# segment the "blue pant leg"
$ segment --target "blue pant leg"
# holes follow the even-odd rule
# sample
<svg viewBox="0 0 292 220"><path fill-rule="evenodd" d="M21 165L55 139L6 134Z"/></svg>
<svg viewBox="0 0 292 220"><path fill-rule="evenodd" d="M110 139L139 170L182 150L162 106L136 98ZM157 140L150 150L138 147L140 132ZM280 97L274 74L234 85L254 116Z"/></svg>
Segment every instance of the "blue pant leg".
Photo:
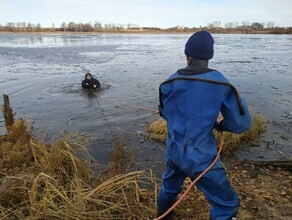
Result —
<svg viewBox="0 0 292 220"><path fill-rule="evenodd" d="M239 205L239 199L236 193L227 178L225 171L218 160L216 168L212 169L203 176L196 185L205 195L208 201L210 202L211 206L210 216L211 220L227 220L231 219L236 216L238 211Z"/></svg>
<svg viewBox="0 0 292 220"><path fill-rule="evenodd" d="M166 212L174 203L176 200L177 195L180 193L183 187L183 183L186 176L185 174L170 161L168 159L167 164L167 169L165 173L163 174L162 178L163 180L160 192L158 198L158 211L162 213Z"/></svg>

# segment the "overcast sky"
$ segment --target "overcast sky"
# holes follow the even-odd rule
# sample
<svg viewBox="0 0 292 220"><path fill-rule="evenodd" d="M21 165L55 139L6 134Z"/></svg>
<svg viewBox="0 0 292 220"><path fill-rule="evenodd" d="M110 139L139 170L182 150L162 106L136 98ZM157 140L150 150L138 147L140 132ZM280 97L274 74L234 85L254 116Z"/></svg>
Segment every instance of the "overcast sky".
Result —
<svg viewBox="0 0 292 220"><path fill-rule="evenodd" d="M51 26L53 22L57 28L63 22L94 22L98 19L102 24L109 23L113 23L126 24L130 23L137 24L141 26L153 26L165 28L179 25L191 27L198 27L214 21L220 21L222 26L227 22L240 22L244 21L253 22L267 22L272 21L277 25L286 27L292 25L292 0L102 0L5 0L0 0L0 24L4 25L8 22L20 22L22 21L35 23L39 23L43 26Z"/></svg>

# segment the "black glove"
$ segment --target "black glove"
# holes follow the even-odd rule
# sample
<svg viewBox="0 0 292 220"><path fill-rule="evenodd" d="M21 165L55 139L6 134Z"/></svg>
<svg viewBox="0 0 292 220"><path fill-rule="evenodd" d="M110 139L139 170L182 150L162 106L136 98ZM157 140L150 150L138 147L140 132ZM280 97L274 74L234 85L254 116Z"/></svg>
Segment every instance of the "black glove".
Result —
<svg viewBox="0 0 292 220"><path fill-rule="evenodd" d="M220 132L224 131L223 130L223 124L222 126L223 120L219 121L221 122L216 121L214 126L214 130L215 129Z"/></svg>

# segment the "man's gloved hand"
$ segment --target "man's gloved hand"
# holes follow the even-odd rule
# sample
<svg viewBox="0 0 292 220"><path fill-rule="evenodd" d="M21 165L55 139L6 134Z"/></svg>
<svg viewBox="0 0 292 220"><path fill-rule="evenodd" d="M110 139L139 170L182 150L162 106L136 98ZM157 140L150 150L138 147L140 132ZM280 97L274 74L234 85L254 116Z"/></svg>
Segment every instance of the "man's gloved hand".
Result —
<svg viewBox="0 0 292 220"><path fill-rule="evenodd" d="M220 132L224 131L223 130L223 125L222 127L223 120L219 121L216 121L215 126L214 124L214 129L215 129Z"/></svg>

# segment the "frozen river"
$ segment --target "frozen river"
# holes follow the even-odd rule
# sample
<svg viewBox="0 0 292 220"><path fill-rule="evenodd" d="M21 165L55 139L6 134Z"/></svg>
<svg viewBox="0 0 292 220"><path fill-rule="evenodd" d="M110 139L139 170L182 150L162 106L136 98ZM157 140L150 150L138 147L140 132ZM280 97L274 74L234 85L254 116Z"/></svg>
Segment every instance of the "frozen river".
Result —
<svg viewBox="0 0 292 220"><path fill-rule="evenodd" d="M149 108L156 109L158 104L158 85L178 69L185 66L184 45L190 34L112 34L80 35L76 34L66 35L32 35L0 34L0 94L8 94L13 108L17 117L24 117L32 121L37 133L48 138L58 136L63 129L71 131L78 131L84 134L90 134L92 141L91 151L94 157L100 161L107 161L108 155L111 149L112 136L119 135L125 140L130 147L137 150L138 161L161 161L164 157L163 149L150 141L145 140L143 135L149 123L158 116L142 108ZM270 160L271 159L291 159L292 151L292 46L292 35L244 35L214 34L215 44L215 56L210 62L210 68L218 70L225 74L238 89L241 95L246 98L253 113L263 114L268 121L268 131L258 145L238 153L241 158ZM102 85L101 91L96 92L82 90L80 84L85 72L89 71L99 79ZM5 133L3 116L0 115L0 132Z"/></svg>

